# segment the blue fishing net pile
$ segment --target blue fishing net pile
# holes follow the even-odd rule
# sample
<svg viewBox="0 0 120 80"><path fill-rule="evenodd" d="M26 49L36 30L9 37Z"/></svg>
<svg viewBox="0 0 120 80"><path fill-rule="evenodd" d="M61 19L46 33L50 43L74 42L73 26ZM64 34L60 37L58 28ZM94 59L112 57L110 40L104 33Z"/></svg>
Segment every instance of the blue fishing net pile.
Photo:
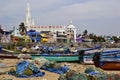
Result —
<svg viewBox="0 0 120 80"><path fill-rule="evenodd" d="M77 72L78 71L70 70L68 72L63 75L64 74L60 75L61 76L57 79L60 80L88 80L86 74Z"/></svg>
<svg viewBox="0 0 120 80"><path fill-rule="evenodd" d="M57 80L120 80L120 74L111 73L109 74L107 73L103 70L99 68L91 67L89 67L85 69L84 73L81 73L73 70L69 70L68 72L63 75L60 75L59 79Z"/></svg>
<svg viewBox="0 0 120 80"><path fill-rule="evenodd" d="M105 71L99 68L91 67L87 67L89 68L86 68L84 72L89 75L87 76L89 80L91 79L96 80L107 80L107 78L108 74L104 72Z"/></svg>
<svg viewBox="0 0 120 80"><path fill-rule="evenodd" d="M25 78L36 77L40 77L45 75L45 72L41 72L40 70L42 70L40 69L52 72L59 74L63 74L67 72L69 69L70 68L66 65L62 66L57 65L59 64L53 61L49 61L45 63L42 67L38 67L37 64L33 63L35 62L31 62L24 60L26 61L22 61L17 64L16 69L14 69L12 68L8 73L11 75L13 75L20 78ZM56 66L58 67L55 67Z"/></svg>
<svg viewBox="0 0 120 80"><path fill-rule="evenodd" d="M86 68L85 73L88 74L87 78L88 76L88 80L120 80L120 74L115 73L117 74L113 73L111 73L109 74L105 72L105 71L100 68L91 67L87 67L89 68Z"/></svg>
<svg viewBox="0 0 120 80"><path fill-rule="evenodd" d="M16 68L15 72L14 70L10 70L9 74L15 75L15 76L23 78L34 77L44 76L45 74L45 73L40 71L40 70L35 64L28 61L21 61L23 62L19 62L16 67Z"/></svg>
<svg viewBox="0 0 120 80"><path fill-rule="evenodd" d="M45 70L59 74L63 74L67 72L69 70L69 66L67 65L63 65L65 66L57 65L59 64L54 61L49 61L51 62L47 62L40 68L44 70Z"/></svg>

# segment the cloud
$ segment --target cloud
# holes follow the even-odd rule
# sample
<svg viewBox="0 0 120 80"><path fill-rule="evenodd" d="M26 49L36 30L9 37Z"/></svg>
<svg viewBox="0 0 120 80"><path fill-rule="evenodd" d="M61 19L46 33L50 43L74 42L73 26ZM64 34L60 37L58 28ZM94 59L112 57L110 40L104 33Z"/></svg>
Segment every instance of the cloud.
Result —
<svg viewBox="0 0 120 80"><path fill-rule="evenodd" d="M94 1L83 3L79 3L71 5L60 7L62 8L58 8L57 10L44 14L48 16L48 17L52 17L51 18L55 16L59 17L63 19L62 16L65 17L69 17L69 16L73 18L74 19L95 19L103 17L105 18L109 18L120 17L119 13L120 15L119 1L120 3L120 1L116 0L117 1L111 0L105 0L107 1L103 0L92 0Z"/></svg>

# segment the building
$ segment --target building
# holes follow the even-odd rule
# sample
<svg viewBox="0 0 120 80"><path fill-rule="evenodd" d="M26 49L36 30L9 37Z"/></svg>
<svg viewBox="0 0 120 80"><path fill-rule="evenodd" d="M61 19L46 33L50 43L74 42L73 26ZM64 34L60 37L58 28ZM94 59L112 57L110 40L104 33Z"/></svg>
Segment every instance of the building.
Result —
<svg viewBox="0 0 120 80"><path fill-rule="evenodd" d="M2 35L0 32L0 43L9 43L11 41L11 37L10 33L12 32L5 30L4 30Z"/></svg>
<svg viewBox="0 0 120 80"><path fill-rule="evenodd" d="M66 30L67 36L67 40L71 42L76 42L76 27L73 25L72 20L68 26L67 26Z"/></svg>
<svg viewBox="0 0 120 80"><path fill-rule="evenodd" d="M68 42L66 41L71 42L76 42L76 27L72 24L72 20L70 23L67 27L62 25L56 25L42 26L35 26L34 21L31 16L30 11L30 6L28 2L27 7L26 14L25 23L27 30L27 31L32 30L36 30L38 32L50 32L46 34L49 36L49 41L47 42L53 42L52 39L56 42Z"/></svg>
<svg viewBox="0 0 120 80"><path fill-rule="evenodd" d="M27 31L27 33L29 36L31 40L31 42L40 42L41 41L41 37L40 32L36 32L35 30L31 30Z"/></svg>
<svg viewBox="0 0 120 80"><path fill-rule="evenodd" d="M25 25L27 29L28 32L31 26L34 26L34 21L31 16L30 11L30 7L29 3L27 3L26 16L25 21Z"/></svg>

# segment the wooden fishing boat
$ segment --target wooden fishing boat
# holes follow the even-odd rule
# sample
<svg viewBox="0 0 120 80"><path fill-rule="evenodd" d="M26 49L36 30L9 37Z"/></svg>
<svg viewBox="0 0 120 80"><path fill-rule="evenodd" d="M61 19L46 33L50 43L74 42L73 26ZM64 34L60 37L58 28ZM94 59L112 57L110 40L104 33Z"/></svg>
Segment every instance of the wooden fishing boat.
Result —
<svg viewBox="0 0 120 80"><path fill-rule="evenodd" d="M12 59L18 59L22 57L22 58L27 59L31 59L31 56L28 54L22 54L17 52L11 51L7 51L3 50L0 54L0 58L3 59L7 59L5 58Z"/></svg>
<svg viewBox="0 0 120 80"><path fill-rule="evenodd" d="M60 62L67 61L79 61L79 57L80 57L78 53L80 53L78 51L74 52L71 52L69 48L67 47L63 49L59 48L58 48L51 50L49 50L50 48L45 49L47 48L43 49L42 48L42 53L40 54L31 54L32 59L38 58L42 58L41 57L51 61L51 60L54 61Z"/></svg>
<svg viewBox="0 0 120 80"><path fill-rule="evenodd" d="M40 58L42 57L48 60L52 60L60 62L61 61L66 61L71 62L69 61L73 62L71 61L77 61L81 63L85 62L84 59L84 58L88 58L88 57L92 58L93 56L92 57L90 53L90 55L86 54L86 56L83 54L87 51L93 50L98 48L90 48L88 49L82 50L78 50L74 52L69 52L68 48L66 51L65 51L53 53L52 52L48 52L42 53L36 52L22 53L25 54L30 54L31 55L31 59ZM3 54L0 55L0 58L18 58L18 54L21 54L19 53L12 52L8 51L10 52Z"/></svg>
<svg viewBox="0 0 120 80"><path fill-rule="evenodd" d="M80 50L79 55L83 54L82 55L80 60L82 61L79 61L83 64L94 64L93 59L94 54L97 52L101 52L102 51L101 47L97 47L93 48L90 48L82 50L82 53Z"/></svg>
<svg viewBox="0 0 120 80"><path fill-rule="evenodd" d="M94 64L93 59L94 53L90 53L92 54L84 54L83 58L83 62L81 63L86 64Z"/></svg>
<svg viewBox="0 0 120 80"><path fill-rule="evenodd" d="M65 61L69 62L69 61L73 62L71 61L80 61L80 56L77 54L33 54L31 55L32 59L39 58L44 58L51 61L64 62Z"/></svg>
<svg viewBox="0 0 120 80"><path fill-rule="evenodd" d="M83 59L82 64L94 64L93 59L94 54L97 52L101 52L101 50L91 50L89 51L85 51L83 55Z"/></svg>
<svg viewBox="0 0 120 80"><path fill-rule="evenodd" d="M5 54L1 53L0 56L1 59L7 58L12 59L17 59L17 55L13 54Z"/></svg>
<svg viewBox="0 0 120 80"><path fill-rule="evenodd" d="M2 54L4 53L1 53L0 56L1 59L7 59L5 58L12 59L17 59L21 58L26 59L31 59L31 56L28 54L21 54L9 53L5 54L7 53Z"/></svg>
<svg viewBox="0 0 120 80"><path fill-rule="evenodd" d="M72 61L77 61L81 63L85 63L85 57L87 60L89 57L91 60L90 59L91 63L90 64L92 64L93 62L92 62L92 59L95 52L97 51L95 49L98 49L98 48L89 48L89 49L85 49L85 50L78 50L74 52L70 52L70 53L64 53L63 51L62 53L58 53L58 54L56 53L55 55L53 52L52 54L46 53L45 54L31 54L32 59L35 59L35 58L40 58L42 57L48 60L54 60L54 61L57 61L60 62L60 61L67 61L67 62L70 62L71 61L72 62ZM86 51L92 51L92 54L85 54ZM94 50L94 51L91 50ZM94 51L95 51L95 52ZM90 52L89 53L90 53ZM86 64L87 64L87 63Z"/></svg>
<svg viewBox="0 0 120 80"><path fill-rule="evenodd" d="M118 50L114 51L108 51L110 52L106 51L108 52L97 53L95 54L93 60L96 67L99 67L106 70L120 70L120 51Z"/></svg>

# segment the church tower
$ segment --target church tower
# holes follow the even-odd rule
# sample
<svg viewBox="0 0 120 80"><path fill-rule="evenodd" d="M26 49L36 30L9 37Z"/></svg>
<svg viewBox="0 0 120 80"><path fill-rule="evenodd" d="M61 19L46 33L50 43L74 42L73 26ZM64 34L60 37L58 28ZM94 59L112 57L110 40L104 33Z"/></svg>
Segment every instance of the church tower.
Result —
<svg viewBox="0 0 120 80"><path fill-rule="evenodd" d="M30 9L30 5L31 4L27 3L26 15L25 22L25 26L27 27L27 31L31 29L32 26L34 26L34 21L31 16Z"/></svg>

